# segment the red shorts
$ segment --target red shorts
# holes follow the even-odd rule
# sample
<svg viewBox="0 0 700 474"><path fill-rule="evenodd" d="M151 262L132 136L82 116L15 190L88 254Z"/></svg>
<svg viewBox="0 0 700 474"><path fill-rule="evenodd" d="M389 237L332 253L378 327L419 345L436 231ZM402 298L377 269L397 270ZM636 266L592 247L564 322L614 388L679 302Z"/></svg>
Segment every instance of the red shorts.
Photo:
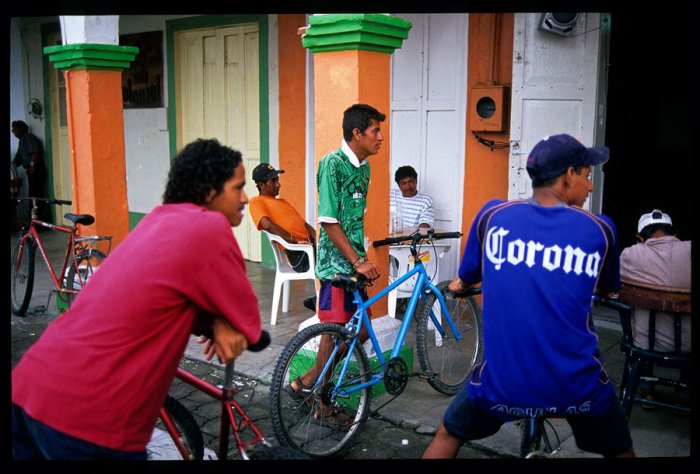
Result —
<svg viewBox="0 0 700 474"><path fill-rule="evenodd" d="M342 288L332 286L331 281L321 281L318 303L318 317L321 322L331 322L344 324L349 321L357 309L352 292L349 292ZM359 290L359 292L364 301L367 299L366 289ZM371 309L367 308L368 315L371 319Z"/></svg>

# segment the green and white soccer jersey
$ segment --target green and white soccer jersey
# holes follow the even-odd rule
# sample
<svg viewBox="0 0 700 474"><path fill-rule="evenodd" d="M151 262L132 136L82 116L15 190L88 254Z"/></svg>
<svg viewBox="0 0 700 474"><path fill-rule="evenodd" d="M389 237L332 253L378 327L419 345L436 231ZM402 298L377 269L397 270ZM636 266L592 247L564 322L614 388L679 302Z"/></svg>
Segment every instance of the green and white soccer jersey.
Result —
<svg viewBox="0 0 700 474"><path fill-rule="evenodd" d="M319 195L318 213L319 221L323 222L323 217L337 220L355 251L362 257L366 256L364 245L364 216L370 176L370 169L367 163L357 167L352 164L346 154L340 149L328 154L319 162L317 176L317 187ZM317 257L316 276L321 280L331 280L336 273L354 273L352 263L347 260L334 245L324 230L321 228L317 245Z"/></svg>

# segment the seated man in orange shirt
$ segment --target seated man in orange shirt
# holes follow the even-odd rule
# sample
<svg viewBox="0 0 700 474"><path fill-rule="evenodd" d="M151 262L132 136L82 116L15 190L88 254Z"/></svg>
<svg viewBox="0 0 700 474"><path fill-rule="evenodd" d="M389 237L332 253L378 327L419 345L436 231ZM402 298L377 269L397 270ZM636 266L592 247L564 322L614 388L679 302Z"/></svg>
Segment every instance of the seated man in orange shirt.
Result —
<svg viewBox="0 0 700 474"><path fill-rule="evenodd" d="M260 195L250 199L249 205L250 215L258 230L263 230L279 236L283 239L293 244L308 243L315 246L316 238L316 231L314 227L307 223L292 205L284 199L278 197L280 188L279 174L284 173L284 170L277 170L269 164L261 163L253 169L252 177L255 182ZM299 251L287 250L287 256L292 267L299 272L303 272L309 270L309 263L307 253ZM315 311L315 296L304 300L304 306Z"/></svg>

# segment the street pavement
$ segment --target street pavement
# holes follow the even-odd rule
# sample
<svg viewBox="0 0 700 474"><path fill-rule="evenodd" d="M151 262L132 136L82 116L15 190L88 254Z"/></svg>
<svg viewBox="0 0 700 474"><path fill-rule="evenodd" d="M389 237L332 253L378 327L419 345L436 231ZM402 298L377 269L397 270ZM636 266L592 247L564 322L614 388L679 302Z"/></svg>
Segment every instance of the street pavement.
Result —
<svg viewBox="0 0 700 474"><path fill-rule="evenodd" d="M451 398L438 393L422 380L411 378L405 391L392 401L386 394L372 401L372 409L382 408L365 424L358 440L343 457L352 460L418 460L430 441ZM269 418L268 403L269 386L276 359L289 339L298 331L300 325L314 314L302 306L303 299L313 294L313 282L293 281L289 312L279 313L276 326L270 324L271 295L274 271L257 263L247 262L248 275L258 295L263 327L271 334L272 344L259 353L246 352L235 361L235 383L240 390L235 398L272 444L277 445ZM691 416L681 416L666 410L645 410L635 404L630 421L630 428L637 457L646 458L644 466L649 466L650 461L663 461L664 465L674 466L691 460ZM22 318L11 314L11 358L13 367L31 344L38 339L44 329L58 314L49 276L44 264L37 258L35 287L28 314ZM216 459L220 411L217 403L176 379L170 392L192 412L201 428L206 448L205 458ZM518 456L519 433L514 423L508 423L494 436L465 444L458 455L459 459L489 459L512 460ZM603 359L611 379L618 384L622 373L623 360L618 345L620 330L615 313L605 308L595 308L594 315ZM214 384L220 384L223 379L223 366L216 361L208 362L203 359L200 346L193 336L180 363L184 369ZM599 458L577 449L567 424L561 420L551 420L562 445L556 457L563 459ZM42 234L51 260L59 262L64 240L45 230ZM230 439L228 459L239 459ZM168 459L168 453L156 453L153 458ZM13 232L11 247L16 237Z"/></svg>

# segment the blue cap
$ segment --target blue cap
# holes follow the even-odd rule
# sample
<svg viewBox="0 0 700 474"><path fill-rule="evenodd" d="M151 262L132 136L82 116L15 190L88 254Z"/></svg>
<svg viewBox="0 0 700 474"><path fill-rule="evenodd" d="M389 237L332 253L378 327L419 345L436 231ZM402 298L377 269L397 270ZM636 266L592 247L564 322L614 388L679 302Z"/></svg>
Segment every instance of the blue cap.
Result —
<svg viewBox="0 0 700 474"><path fill-rule="evenodd" d="M526 167L531 180L543 181L560 176L566 172L569 167L586 166L590 167L603 164L609 159L610 149L604 146L587 148L573 137L567 134L558 134L560 135L547 136L534 146L528 157Z"/></svg>

